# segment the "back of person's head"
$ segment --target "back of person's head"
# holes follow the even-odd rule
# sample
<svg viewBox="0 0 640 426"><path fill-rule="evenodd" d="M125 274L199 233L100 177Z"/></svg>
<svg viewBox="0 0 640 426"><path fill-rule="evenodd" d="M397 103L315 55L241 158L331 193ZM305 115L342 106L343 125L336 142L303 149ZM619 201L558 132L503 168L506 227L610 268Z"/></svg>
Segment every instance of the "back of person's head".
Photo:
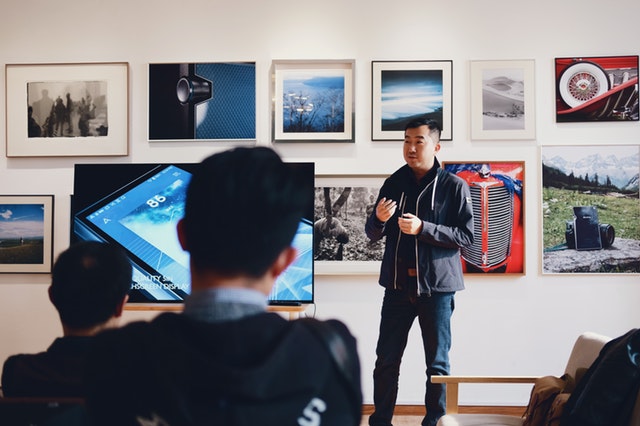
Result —
<svg viewBox="0 0 640 426"><path fill-rule="evenodd" d="M132 281L132 266L124 252L114 245L92 241L86 241L72 245L58 256L53 268L50 294L52 302L58 311L63 324L74 329L80 329L89 328L104 323L116 314L123 300L130 290Z"/></svg>
<svg viewBox="0 0 640 426"><path fill-rule="evenodd" d="M440 125L436 120L432 119L423 118L421 119L416 119L409 122L405 125L405 130L417 128L423 126L427 126L429 130L429 135L433 138L436 143L440 140L441 129Z"/></svg>
<svg viewBox="0 0 640 426"><path fill-rule="evenodd" d="M189 184L182 226L186 245L191 257L192 265L202 270L211 270L223 275L244 275L258 277L264 274L282 251L291 244L307 205L313 193L313 185L297 177L295 169L283 162L272 149L265 147L240 147L212 155L199 164Z"/></svg>

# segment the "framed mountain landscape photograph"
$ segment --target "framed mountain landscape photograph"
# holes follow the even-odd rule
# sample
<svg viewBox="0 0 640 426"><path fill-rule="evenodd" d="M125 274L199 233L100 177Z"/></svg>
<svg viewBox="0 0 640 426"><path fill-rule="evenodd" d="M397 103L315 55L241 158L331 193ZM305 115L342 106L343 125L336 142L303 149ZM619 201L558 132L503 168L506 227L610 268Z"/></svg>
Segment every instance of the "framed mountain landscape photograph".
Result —
<svg viewBox="0 0 640 426"><path fill-rule="evenodd" d="M535 139L535 99L534 60L511 60L507 61L470 61L471 117L471 139L478 140Z"/></svg>
<svg viewBox="0 0 640 426"><path fill-rule="evenodd" d="M541 146L542 186L542 209L543 273L640 273L640 200L639 195L640 145Z"/></svg>

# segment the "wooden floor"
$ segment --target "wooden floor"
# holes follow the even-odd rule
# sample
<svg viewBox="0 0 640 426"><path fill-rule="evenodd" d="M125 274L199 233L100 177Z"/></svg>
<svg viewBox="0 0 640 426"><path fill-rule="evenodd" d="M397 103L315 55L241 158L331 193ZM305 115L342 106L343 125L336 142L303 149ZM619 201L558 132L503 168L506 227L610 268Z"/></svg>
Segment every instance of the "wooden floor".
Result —
<svg viewBox="0 0 640 426"><path fill-rule="evenodd" d="M393 423L394 426L419 426L424 415L425 411L423 406L405 405L400 405L395 408ZM502 414L520 416L523 414L526 407L520 406L459 406L459 413L479 413ZM368 417L373 412L373 405L364 405L361 426L368 426Z"/></svg>

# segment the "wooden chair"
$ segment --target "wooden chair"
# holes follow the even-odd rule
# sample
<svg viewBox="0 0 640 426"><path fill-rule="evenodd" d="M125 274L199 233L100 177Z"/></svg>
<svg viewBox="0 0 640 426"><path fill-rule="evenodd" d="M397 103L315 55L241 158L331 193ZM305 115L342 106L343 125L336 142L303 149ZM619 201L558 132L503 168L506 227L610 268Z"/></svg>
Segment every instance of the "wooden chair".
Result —
<svg viewBox="0 0 640 426"><path fill-rule="evenodd" d="M458 399L459 385L465 383L482 383L486 384L505 383L529 383L533 384L538 377L534 376L431 376L432 383L446 383L446 390L447 404L446 408L447 414L440 419L437 426L477 426L484 425L507 426L521 426L523 422L522 417L510 415L486 414L458 414L459 403ZM575 378L579 369L587 369L597 358L602 348L611 338L592 332L585 332L578 337L574 345L564 371Z"/></svg>

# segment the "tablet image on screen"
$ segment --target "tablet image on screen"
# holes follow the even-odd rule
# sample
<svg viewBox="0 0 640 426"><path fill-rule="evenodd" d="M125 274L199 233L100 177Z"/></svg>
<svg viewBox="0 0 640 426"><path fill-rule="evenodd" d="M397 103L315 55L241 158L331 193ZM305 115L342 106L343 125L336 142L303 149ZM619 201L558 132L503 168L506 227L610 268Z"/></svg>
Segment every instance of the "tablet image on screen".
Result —
<svg viewBox="0 0 640 426"><path fill-rule="evenodd" d="M186 189L192 174L173 165L158 167L105 198L76 214L74 225L76 234L82 239L91 239L115 243L126 249L134 266L134 281L132 289L140 291L152 300L181 300L190 291L189 264L188 253L181 248L177 238L176 224L183 217Z"/></svg>
<svg viewBox="0 0 640 426"><path fill-rule="evenodd" d="M195 165L181 164L142 165L138 164L118 165L99 164L95 165L76 165L76 174L74 182L74 201L72 205L73 240L95 240L116 244L125 249L133 265L134 272L130 302L135 303L181 303L190 292L189 254L180 247L175 226L184 215L186 192ZM313 226L310 218L304 218L300 223L292 244L297 250L297 257L293 264L279 276L269 297L270 303L309 303L313 301ZM109 187L108 177L113 177L115 189ZM310 162L300 164L311 164L308 175L313 178L313 166ZM108 195L92 195L96 193Z"/></svg>

